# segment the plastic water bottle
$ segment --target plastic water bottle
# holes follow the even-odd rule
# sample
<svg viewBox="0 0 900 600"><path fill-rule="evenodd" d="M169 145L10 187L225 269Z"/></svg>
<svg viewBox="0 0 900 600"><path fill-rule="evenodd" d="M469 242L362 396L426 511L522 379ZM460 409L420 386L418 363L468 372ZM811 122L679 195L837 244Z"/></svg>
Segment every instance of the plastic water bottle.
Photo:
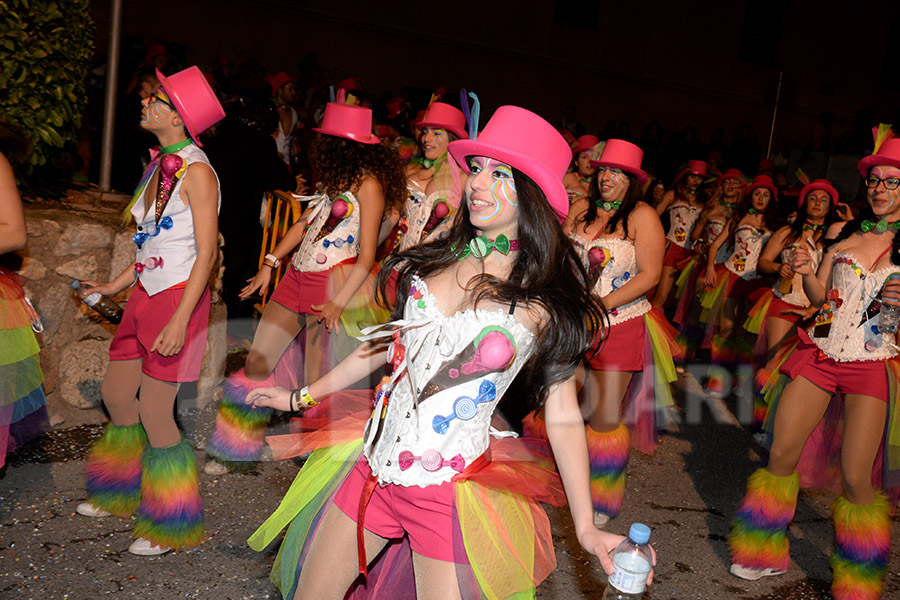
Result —
<svg viewBox="0 0 900 600"><path fill-rule="evenodd" d="M651 551L648 545L650 534L650 528L641 523L633 523L630 529L628 538L620 543L614 551L612 555L615 571L608 579L608 584L603 596L603 600L629 600L638 599L642 597L646 587L646 580L651 569L652 561Z"/></svg>
<svg viewBox="0 0 900 600"><path fill-rule="evenodd" d="M883 333L893 334L898 331L898 321L900 321L900 307L882 303L880 310L878 326L879 331ZM900 272L895 272L888 276L886 282L891 280L900 279Z"/></svg>
<svg viewBox="0 0 900 600"><path fill-rule="evenodd" d="M102 317L113 324L119 324L121 321L123 310L119 305L109 298L97 292L91 292L81 284L80 280L73 280L70 286L80 300Z"/></svg>

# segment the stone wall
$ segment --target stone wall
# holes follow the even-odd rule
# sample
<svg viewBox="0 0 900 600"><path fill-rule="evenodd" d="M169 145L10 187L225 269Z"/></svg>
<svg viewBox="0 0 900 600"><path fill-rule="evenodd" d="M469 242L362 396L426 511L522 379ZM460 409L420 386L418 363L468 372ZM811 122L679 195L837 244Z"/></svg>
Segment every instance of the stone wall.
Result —
<svg viewBox="0 0 900 600"><path fill-rule="evenodd" d="M38 337L51 425L55 427L67 427L106 420L100 397L100 384L108 364L108 351L116 326L104 321L75 297L69 285L73 279L107 281L120 273L134 260L133 225L126 227L121 224L120 216L128 198L112 195L97 196L73 192L63 203L30 203L25 208L29 246L15 257L3 257L22 279L26 291L42 318L44 330ZM223 379L226 349L225 333L226 309L214 291L210 326L200 379L196 386L185 384L179 394L179 412L196 414L211 404ZM113 299L124 306L132 289L128 288Z"/></svg>

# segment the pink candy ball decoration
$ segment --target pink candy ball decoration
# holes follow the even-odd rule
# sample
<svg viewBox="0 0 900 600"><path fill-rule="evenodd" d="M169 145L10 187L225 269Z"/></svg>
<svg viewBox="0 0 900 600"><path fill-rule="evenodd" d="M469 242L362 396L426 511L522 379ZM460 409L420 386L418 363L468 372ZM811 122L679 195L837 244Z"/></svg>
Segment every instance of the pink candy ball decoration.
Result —
<svg viewBox="0 0 900 600"><path fill-rule="evenodd" d="M331 217L335 219L342 219L351 214L353 209L352 205L348 203L344 200L339 198L332 205L330 213Z"/></svg>
<svg viewBox="0 0 900 600"><path fill-rule="evenodd" d="M161 158L160 169L163 175L167 178L171 179L182 166L184 162L182 158L176 154L166 154Z"/></svg>
<svg viewBox="0 0 900 600"><path fill-rule="evenodd" d="M493 371L503 369L511 363L515 355L515 346L509 338L499 331L491 331L482 338L479 343L472 361L463 365L461 370L466 375L479 371Z"/></svg>
<svg viewBox="0 0 900 600"><path fill-rule="evenodd" d="M439 219L443 219L450 214L450 208L446 202L439 202L434 206L433 213L435 217Z"/></svg>

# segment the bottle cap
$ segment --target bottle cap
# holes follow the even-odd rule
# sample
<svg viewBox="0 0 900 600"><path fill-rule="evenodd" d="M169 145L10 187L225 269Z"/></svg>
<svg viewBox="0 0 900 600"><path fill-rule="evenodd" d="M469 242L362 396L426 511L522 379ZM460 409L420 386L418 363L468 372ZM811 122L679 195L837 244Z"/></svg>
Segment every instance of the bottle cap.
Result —
<svg viewBox="0 0 900 600"><path fill-rule="evenodd" d="M645 544L649 541L651 532L650 528L644 524L640 523L633 523L629 531L629 538L637 544Z"/></svg>
<svg viewBox="0 0 900 600"><path fill-rule="evenodd" d="M81 282L77 279L72 281L70 285L71 289L76 290L81 286Z"/></svg>

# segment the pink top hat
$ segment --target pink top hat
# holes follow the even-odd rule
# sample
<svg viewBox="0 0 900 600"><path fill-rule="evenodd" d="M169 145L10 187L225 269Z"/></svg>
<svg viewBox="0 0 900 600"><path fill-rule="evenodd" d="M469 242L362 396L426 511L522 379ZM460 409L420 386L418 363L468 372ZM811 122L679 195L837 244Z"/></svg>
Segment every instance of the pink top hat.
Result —
<svg viewBox="0 0 900 600"><path fill-rule="evenodd" d="M275 95L281 87L287 83L296 83L296 80L286 73L282 71L268 78L267 81L272 89L272 94Z"/></svg>
<svg viewBox="0 0 900 600"><path fill-rule="evenodd" d="M722 185L723 182L727 179L736 179L741 182L742 186L746 182L744 174L740 170L732 168L727 170L718 178L716 183L717 187Z"/></svg>
<svg viewBox="0 0 900 600"><path fill-rule="evenodd" d="M372 113L370 108L329 102L326 106L322 126L313 130L319 133L339 137L366 144L375 144L380 143L380 139L372 133Z"/></svg>
<svg viewBox="0 0 900 600"><path fill-rule="evenodd" d="M891 166L900 168L900 138L893 137L884 141L874 153L861 159L858 164L858 169L862 177L866 177L870 168L877 166Z"/></svg>
<svg viewBox="0 0 900 600"><path fill-rule="evenodd" d="M438 102L433 102L426 111L421 121L415 124L416 128L432 127L444 129L454 134L461 139L465 139L469 137L466 131L466 123L464 114L460 110L449 104Z"/></svg>
<svg viewBox="0 0 900 600"><path fill-rule="evenodd" d="M225 112L206 78L197 66L191 66L167 78L157 69L156 74L160 82L160 87L169 98L185 125L190 136L197 145L203 147L198 135L225 117Z"/></svg>
<svg viewBox="0 0 900 600"><path fill-rule="evenodd" d="M587 134L589 135L583 135L577 138L577 142L575 148L573 148L573 156L576 157L582 152L589 151L600 141L598 137L593 135Z"/></svg>
<svg viewBox="0 0 900 600"><path fill-rule="evenodd" d="M606 144L598 160L591 162L592 166L602 166L620 169L637 177L638 181L642 184L646 182L648 178L647 173L640 169L644 152L636 145L627 141L619 139L608 139Z"/></svg>
<svg viewBox="0 0 900 600"><path fill-rule="evenodd" d="M777 198L778 192L773 182L772 178L767 175L759 175L754 177L752 183L743 189L743 193L746 195L750 195L752 191L758 188L764 188L769 190L772 195L773 199Z"/></svg>
<svg viewBox="0 0 900 600"><path fill-rule="evenodd" d="M816 179L803 187L800 192L798 205L802 207L808 194L813 191L818 190L826 191L831 197L831 207L833 208L837 204L839 197L838 192L828 180L824 179Z"/></svg>
<svg viewBox="0 0 900 600"><path fill-rule="evenodd" d="M460 166L467 171L466 156L483 156L504 162L530 177L542 190L561 223L566 219L569 207L568 195L562 181L571 160L571 149L563 137L551 124L531 111L515 106L500 106L475 140L466 139L454 141L449 144L449 152Z"/></svg>
<svg viewBox="0 0 900 600"><path fill-rule="evenodd" d="M704 177L707 175L707 164L705 161L697 160L689 160L687 169L690 174L698 175Z"/></svg>

